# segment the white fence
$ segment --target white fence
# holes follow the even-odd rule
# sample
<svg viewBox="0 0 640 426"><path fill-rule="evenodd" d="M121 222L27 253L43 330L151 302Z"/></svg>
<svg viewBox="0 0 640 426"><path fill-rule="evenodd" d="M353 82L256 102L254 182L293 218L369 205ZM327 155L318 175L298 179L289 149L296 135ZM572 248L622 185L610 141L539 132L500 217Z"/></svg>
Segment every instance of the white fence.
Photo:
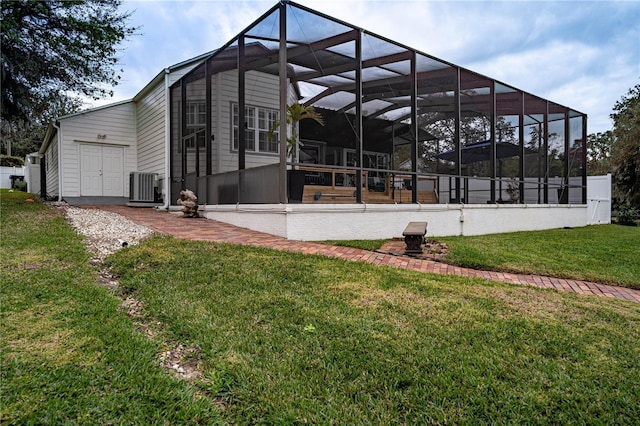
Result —
<svg viewBox="0 0 640 426"><path fill-rule="evenodd" d="M588 176L587 191L588 221L589 224L604 224L611 223L611 186L611 173L604 176Z"/></svg>
<svg viewBox="0 0 640 426"><path fill-rule="evenodd" d="M11 188L12 186L11 176L25 176L26 169L24 166L20 167L12 167L2 166L0 169L0 188Z"/></svg>

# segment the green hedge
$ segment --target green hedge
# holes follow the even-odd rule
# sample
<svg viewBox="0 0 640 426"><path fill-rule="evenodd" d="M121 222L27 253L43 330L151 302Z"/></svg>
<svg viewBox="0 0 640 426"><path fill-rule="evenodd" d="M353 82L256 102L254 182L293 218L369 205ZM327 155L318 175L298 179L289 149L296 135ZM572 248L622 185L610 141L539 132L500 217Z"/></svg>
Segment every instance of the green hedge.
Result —
<svg viewBox="0 0 640 426"><path fill-rule="evenodd" d="M0 166L11 167L20 167L24 166L24 159L17 157L10 156L4 155L0 155Z"/></svg>

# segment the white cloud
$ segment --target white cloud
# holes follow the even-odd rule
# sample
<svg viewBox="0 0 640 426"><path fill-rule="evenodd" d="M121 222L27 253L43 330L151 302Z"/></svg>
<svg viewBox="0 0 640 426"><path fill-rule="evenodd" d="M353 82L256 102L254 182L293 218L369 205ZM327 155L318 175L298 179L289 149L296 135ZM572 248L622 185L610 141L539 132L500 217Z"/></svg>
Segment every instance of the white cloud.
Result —
<svg viewBox="0 0 640 426"><path fill-rule="evenodd" d="M640 19L640 2L565 2L453 1L297 0L300 4L434 56L492 77L519 88L589 114L589 131L602 131L610 128L609 114L613 105L640 78L640 30L637 23ZM126 1L123 9L136 10L133 16L133 25L144 25L142 36L134 37L126 44L122 62L124 71L122 84L115 88L116 100L131 98L163 68L222 46L273 6L277 1L175 1Z"/></svg>
<svg viewBox="0 0 640 426"><path fill-rule="evenodd" d="M527 91L535 93L545 92L579 73L590 66L597 60L599 52L595 48L574 42L551 42L550 44L527 50L491 57L479 62L469 64L469 68Z"/></svg>

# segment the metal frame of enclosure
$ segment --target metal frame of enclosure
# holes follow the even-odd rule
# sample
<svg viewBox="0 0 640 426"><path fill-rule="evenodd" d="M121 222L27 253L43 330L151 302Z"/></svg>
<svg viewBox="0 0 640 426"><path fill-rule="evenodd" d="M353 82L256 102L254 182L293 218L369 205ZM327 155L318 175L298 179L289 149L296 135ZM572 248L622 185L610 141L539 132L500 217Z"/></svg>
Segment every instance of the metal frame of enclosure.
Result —
<svg viewBox="0 0 640 426"><path fill-rule="evenodd" d="M181 188L195 189L202 204L317 202L387 203L481 203L586 204L586 114L544 99L288 1L281 1L236 37L171 86L171 199L176 199ZM324 118L324 126L312 120L300 121L298 129L279 124L293 102L312 107ZM304 198L292 196L292 170L304 171ZM293 148L296 155L288 156L288 141L297 129L301 142Z"/></svg>

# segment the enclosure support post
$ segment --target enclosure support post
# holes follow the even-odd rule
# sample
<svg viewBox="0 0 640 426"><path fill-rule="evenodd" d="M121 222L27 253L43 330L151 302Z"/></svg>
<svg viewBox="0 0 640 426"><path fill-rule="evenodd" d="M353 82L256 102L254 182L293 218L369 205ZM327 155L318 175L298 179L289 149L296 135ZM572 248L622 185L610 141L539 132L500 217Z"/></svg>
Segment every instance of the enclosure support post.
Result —
<svg viewBox="0 0 640 426"><path fill-rule="evenodd" d="M246 137L245 131L247 127L246 119L245 104L245 70L246 66L245 61L245 38L243 33L238 39L238 54L237 58L238 64L238 114L239 119L238 134L238 169L241 170L245 169Z"/></svg>
<svg viewBox="0 0 640 426"><path fill-rule="evenodd" d="M417 61L416 52L412 52L411 61L411 123L411 154L412 188L411 197L414 204L418 202L418 180L417 176L418 164L418 135L417 112Z"/></svg>
<svg viewBox="0 0 640 426"><path fill-rule="evenodd" d="M520 97L519 126L519 153L520 151L519 160L519 182L518 186L519 190L519 203L524 204L524 192L525 184L524 186L525 168L525 145L524 141L525 137L524 126L524 110L525 106L524 101L524 93L520 91Z"/></svg>
<svg viewBox="0 0 640 426"><path fill-rule="evenodd" d="M582 204L587 204L587 148L586 144L587 138L587 115L581 115L582 132L581 137L582 137L581 146L582 173Z"/></svg>
<svg viewBox="0 0 640 426"><path fill-rule="evenodd" d="M548 100L545 103L545 110L543 122L543 166L544 173L543 180L543 203L548 205L549 201L548 185L549 171L548 146L548 126L549 122L548 119L549 109Z"/></svg>
<svg viewBox="0 0 640 426"><path fill-rule="evenodd" d="M362 129L363 125L362 112L362 31L358 30L355 42L355 98L356 120L355 124L356 136L356 156L358 164L357 163L356 178L356 203L362 203L362 190L363 184L362 180L363 164L363 133Z"/></svg>
<svg viewBox="0 0 640 426"><path fill-rule="evenodd" d="M212 76L210 61L205 61L205 78L206 80L205 85L206 89L205 100L206 105L205 109L206 113L205 128L206 163L206 168L205 175L212 175L212 168L211 159L213 139L212 134L212 116L211 112L212 108L212 96L211 92L212 86L211 80ZM206 197L202 197L201 194L197 194L201 197L202 201L206 201Z"/></svg>
<svg viewBox="0 0 640 426"><path fill-rule="evenodd" d="M455 198L459 204L461 201L461 190L462 160L461 143L460 139L461 135L461 99L460 101L461 77L460 68L456 66L455 104L454 106L455 114L454 145L456 156Z"/></svg>
<svg viewBox="0 0 640 426"><path fill-rule="evenodd" d="M183 79L180 80L181 94L181 105L180 128L181 128L179 141L181 153L181 189L185 189L185 185L187 165L187 156L186 143L185 136L187 131L186 124L186 113L187 109L186 94L187 93L185 80Z"/></svg>
<svg viewBox="0 0 640 426"><path fill-rule="evenodd" d="M495 82L491 82L490 87L491 107L490 128L491 126L490 145L490 203L496 203L496 188L497 168L497 149L496 126L497 118L496 95ZM499 198L503 198L501 193ZM500 180L503 176L499 176Z"/></svg>
<svg viewBox="0 0 640 426"><path fill-rule="evenodd" d="M570 160L570 145L571 147L570 138L571 136L570 131L569 112L570 111L566 110L564 116L564 152L563 171L562 196L558 203L569 204Z"/></svg>
<svg viewBox="0 0 640 426"><path fill-rule="evenodd" d="M279 6L279 88L279 119L281 124L279 127L279 156L280 160L279 165L279 201L282 203L288 203L287 182L287 133L288 129L286 123L288 92L287 69L287 42L286 38L287 16L286 3L281 2Z"/></svg>

